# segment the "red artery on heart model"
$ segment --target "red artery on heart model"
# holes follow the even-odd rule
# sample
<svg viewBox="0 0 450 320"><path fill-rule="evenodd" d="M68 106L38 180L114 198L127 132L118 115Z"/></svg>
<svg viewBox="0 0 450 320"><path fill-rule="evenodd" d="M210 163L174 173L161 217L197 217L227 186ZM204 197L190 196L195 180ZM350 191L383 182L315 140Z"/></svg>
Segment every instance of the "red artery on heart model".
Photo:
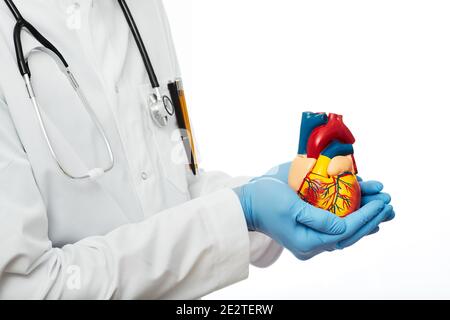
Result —
<svg viewBox="0 0 450 320"><path fill-rule="evenodd" d="M329 211L343 218L360 208L361 197L361 190L356 176L357 170L354 155L353 146L355 139L351 132L345 124L341 115L320 113L304 112L302 119L298 156L293 161L290 170L288 183L299 195L305 201L315 206Z"/></svg>

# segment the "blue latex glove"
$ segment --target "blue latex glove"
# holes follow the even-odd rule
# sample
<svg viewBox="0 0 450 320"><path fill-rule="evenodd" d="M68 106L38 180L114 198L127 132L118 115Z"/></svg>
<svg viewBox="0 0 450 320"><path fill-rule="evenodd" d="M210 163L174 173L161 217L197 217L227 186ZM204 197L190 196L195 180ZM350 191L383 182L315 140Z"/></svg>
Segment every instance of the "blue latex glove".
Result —
<svg viewBox="0 0 450 320"><path fill-rule="evenodd" d="M324 251L330 251L343 248L353 244L377 228L380 223L393 214L393 207L379 200L371 201L358 211L345 218L340 218L329 212L314 207L301 200L298 196L286 183L274 178L264 176L253 180L248 184L235 189L241 203L249 230L262 232L271 237L294 254L298 259L307 260Z"/></svg>

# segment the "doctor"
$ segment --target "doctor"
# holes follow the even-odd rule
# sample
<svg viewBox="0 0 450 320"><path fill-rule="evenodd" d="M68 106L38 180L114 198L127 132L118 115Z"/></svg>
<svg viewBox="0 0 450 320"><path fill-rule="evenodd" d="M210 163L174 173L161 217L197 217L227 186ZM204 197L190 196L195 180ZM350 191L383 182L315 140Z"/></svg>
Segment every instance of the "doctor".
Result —
<svg viewBox="0 0 450 320"><path fill-rule="evenodd" d="M231 178L220 172L194 174L182 159L183 150L176 118L168 105L167 123L162 126L149 113L150 99L169 96L167 83L181 77L166 16L160 0L131 0L128 5L151 60L160 88L155 90L119 1L73 0L14 0L15 5L23 17L54 45L65 58L93 112L93 116L83 107L82 100L48 52L33 49L42 46L31 33L21 32L20 40L27 63L33 92L25 86L26 76L19 70L13 36L16 18L3 0L0 4L0 298L34 298L65 299L196 298L244 279L248 276L249 262L262 268L273 264L285 247L303 261L322 252L345 248L378 229L379 223L392 219L394 215L388 195L381 193L382 185L376 182L362 183L364 208L343 220L302 202L286 184L288 163L270 174L249 181L245 178ZM87 173L87 178L75 179L69 173L76 177ZM38 111L32 100L33 95L38 103Z"/></svg>

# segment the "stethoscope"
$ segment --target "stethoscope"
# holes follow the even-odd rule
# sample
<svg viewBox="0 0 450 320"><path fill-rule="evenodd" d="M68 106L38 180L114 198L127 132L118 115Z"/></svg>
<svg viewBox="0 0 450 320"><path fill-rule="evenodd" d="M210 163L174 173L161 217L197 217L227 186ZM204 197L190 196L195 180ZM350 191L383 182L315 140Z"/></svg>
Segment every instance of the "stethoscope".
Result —
<svg viewBox="0 0 450 320"><path fill-rule="evenodd" d="M68 63L56 47L28 22L24 19L12 0L4 0L16 20L13 35L18 68L22 76L30 99L33 105L39 124L47 145L52 156L60 170L67 176L72 179L80 179L95 178L102 175L107 172L111 171L114 166L115 161L110 142L105 133L103 128L85 96L73 73L70 71ZM88 170L87 174L79 175L70 172L60 161L49 137L45 123L42 116L41 110L36 98L31 80L31 73L28 64L30 56L38 52L43 53L51 57L66 77L75 91L80 100L103 140L108 154L108 163L105 167ZM147 51L133 17L125 0L117 0L120 6L135 40L151 83L153 92L148 99L148 105L149 111L154 122L158 127L164 127L168 125L170 119L175 113L174 105L171 99L167 96L161 94L159 83L151 62ZM27 56L24 55L21 40L21 30L27 30L42 46L32 49Z"/></svg>

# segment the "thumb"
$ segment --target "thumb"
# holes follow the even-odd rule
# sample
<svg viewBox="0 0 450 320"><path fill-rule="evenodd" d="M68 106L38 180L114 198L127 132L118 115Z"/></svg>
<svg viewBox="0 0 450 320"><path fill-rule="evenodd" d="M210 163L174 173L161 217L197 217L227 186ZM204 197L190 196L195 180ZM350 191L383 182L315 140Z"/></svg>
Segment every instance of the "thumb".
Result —
<svg viewBox="0 0 450 320"><path fill-rule="evenodd" d="M299 208L296 215L296 219L297 223L303 224L310 228L325 234L334 235L340 235L346 231L346 224L344 220L338 217L330 212L320 209L314 207L300 200L302 207L298 206Z"/></svg>

